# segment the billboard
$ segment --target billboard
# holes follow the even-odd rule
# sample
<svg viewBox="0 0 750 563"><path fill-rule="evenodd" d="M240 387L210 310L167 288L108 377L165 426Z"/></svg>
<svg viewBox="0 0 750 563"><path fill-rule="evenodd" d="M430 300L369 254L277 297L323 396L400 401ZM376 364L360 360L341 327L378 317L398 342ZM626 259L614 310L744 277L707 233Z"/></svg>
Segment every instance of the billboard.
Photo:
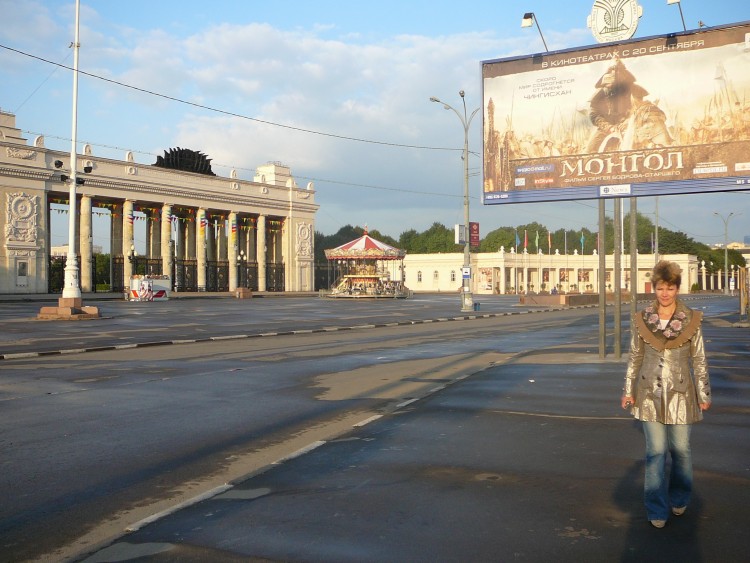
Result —
<svg viewBox="0 0 750 563"><path fill-rule="evenodd" d="M750 22L517 58L482 61L484 162L483 203L490 204L710 192L750 189Z"/></svg>

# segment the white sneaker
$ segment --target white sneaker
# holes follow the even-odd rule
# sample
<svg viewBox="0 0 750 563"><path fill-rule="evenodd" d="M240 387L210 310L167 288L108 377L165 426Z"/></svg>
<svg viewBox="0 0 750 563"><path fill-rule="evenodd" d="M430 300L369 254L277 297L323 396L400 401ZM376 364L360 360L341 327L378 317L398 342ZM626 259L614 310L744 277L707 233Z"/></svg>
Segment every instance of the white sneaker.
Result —
<svg viewBox="0 0 750 563"><path fill-rule="evenodd" d="M656 528L662 528L666 525L666 520L650 520L650 523Z"/></svg>
<svg viewBox="0 0 750 563"><path fill-rule="evenodd" d="M677 516L680 516L684 514L686 510L686 506L682 506L684 507L672 507L672 513Z"/></svg>

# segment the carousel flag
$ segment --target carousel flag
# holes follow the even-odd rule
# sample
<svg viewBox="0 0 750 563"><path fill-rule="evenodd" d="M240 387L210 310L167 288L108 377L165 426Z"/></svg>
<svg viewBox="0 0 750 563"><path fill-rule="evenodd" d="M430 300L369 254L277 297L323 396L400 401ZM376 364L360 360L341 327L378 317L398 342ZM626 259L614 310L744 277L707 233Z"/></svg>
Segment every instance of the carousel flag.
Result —
<svg viewBox="0 0 750 563"><path fill-rule="evenodd" d="M520 244L520 240L517 230L515 233L515 239L516 253Z"/></svg>
<svg viewBox="0 0 750 563"><path fill-rule="evenodd" d="M585 238L583 232L583 230L581 236L580 240L581 248L581 252L583 255L584 249Z"/></svg>
<svg viewBox="0 0 750 563"><path fill-rule="evenodd" d="M526 250L528 246L528 235L527 230L524 230L524 249Z"/></svg>
<svg viewBox="0 0 750 563"><path fill-rule="evenodd" d="M536 231L535 244L537 252L538 254L539 248L539 234L538 230Z"/></svg>
<svg viewBox="0 0 750 563"><path fill-rule="evenodd" d="M548 231L548 253L551 254L551 233L552 232Z"/></svg>

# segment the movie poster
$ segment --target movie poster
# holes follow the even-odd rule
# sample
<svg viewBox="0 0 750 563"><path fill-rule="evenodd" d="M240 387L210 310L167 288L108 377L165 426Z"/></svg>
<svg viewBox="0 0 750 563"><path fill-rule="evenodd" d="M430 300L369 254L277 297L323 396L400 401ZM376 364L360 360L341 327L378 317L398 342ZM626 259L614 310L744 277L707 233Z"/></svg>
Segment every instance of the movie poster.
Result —
<svg viewBox="0 0 750 563"><path fill-rule="evenodd" d="M747 189L750 184L750 22L723 27L521 58L482 62L484 118L484 203L497 203L697 192L715 190Z"/></svg>

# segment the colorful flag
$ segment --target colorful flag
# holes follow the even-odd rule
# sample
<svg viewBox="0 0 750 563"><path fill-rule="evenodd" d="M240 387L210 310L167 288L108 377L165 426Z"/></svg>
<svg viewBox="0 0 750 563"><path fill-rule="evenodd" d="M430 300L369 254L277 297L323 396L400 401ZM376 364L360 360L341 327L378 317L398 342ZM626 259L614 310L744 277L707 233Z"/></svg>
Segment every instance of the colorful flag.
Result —
<svg viewBox="0 0 750 563"><path fill-rule="evenodd" d="M527 230L524 230L524 249L527 249L528 245L528 237Z"/></svg>
<svg viewBox="0 0 750 563"><path fill-rule="evenodd" d="M517 252L518 247L520 244L520 240L517 230L515 233L515 238L516 250Z"/></svg>
<svg viewBox="0 0 750 563"><path fill-rule="evenodd" d="M551 254L551 232L548 231L548 253Z"/></svg>
<svg viewBox="0 0 750 563"><path fill-rule="evenodd" d="M538 254L539 248L539 233L537 229L536 233L535 242L537 252Z"/></svg>
<svg viewBox="0 0 750 563"><path fill-rule="evenodd" d="M585 238L583 232L582 232L580 240L581 246L581 253L583 254L584 245L585 241Z"/></svg>

